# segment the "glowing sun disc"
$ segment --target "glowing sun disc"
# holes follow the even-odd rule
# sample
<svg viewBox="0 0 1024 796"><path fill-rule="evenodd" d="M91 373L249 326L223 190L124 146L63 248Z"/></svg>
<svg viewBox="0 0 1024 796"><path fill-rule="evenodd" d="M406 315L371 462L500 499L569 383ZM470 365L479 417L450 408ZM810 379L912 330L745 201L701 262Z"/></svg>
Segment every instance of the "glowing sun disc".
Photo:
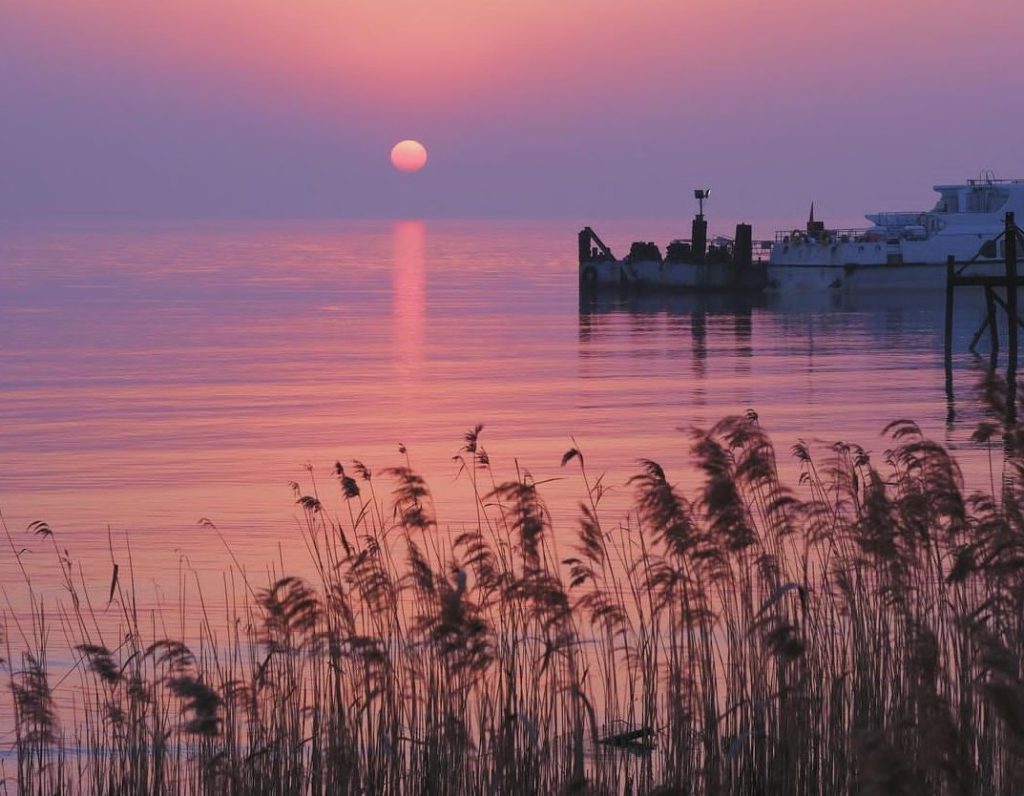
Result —
<svg viewBox="0 0 1024 796"><path fill-rule="evenodd" d="M421 143L415 140L408 139L399 142L392 148L390 156L393 166L398 170L404 172L416 172L423 168L427 161L427 150Z"/></svg>

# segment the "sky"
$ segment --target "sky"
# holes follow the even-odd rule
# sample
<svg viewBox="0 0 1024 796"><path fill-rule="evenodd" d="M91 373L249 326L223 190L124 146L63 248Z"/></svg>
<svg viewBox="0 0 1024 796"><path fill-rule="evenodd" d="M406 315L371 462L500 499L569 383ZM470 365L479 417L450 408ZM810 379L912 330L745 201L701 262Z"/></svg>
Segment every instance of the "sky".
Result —
<svg viewBox="0 0 1024 796"><path fill-rule="evenodd" d="M932 184L976 176L984 168L1004 177L1024 177L1019 130L1024 119L1019 42L1024 25L1024 3L1008 0L329 0L0 0L0 220L215 218L616 218L689 216L694 186L712 186L713 210L733 218L803 218L812 199L819 217L848 223L873 210L930 208ZM428 166L417 174L398 174L387 159L393 143L405 138L420 139L431 153Z"/></svg>

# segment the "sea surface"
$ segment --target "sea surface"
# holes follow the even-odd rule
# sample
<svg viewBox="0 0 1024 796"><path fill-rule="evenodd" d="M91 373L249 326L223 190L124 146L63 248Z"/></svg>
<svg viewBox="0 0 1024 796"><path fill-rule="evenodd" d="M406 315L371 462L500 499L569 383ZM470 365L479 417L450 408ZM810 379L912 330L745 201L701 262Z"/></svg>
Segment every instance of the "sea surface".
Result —
<svg viewBox="0 0 1024 796"><path fill-rule="evenodd" d="M608 521L624 517L637 458L657 459L685 493L699 482L689 463L689 430L753 408L776 441L785 473L795 487L799 471L788 451L797 440L860 443L879 460L890 443L879 434L889 420L913 417L928 434L956 449L970 486L987 487L999 467L992 451L969 441L981 413L975 391L986 360L966 352L982 311L972 298L958 299L952 401L947 393L942 344L942 291L845 297L809 294L776 297L608 296L581 302L577 289L575 223L402 222L85 225L0 229L0 505L6 530L0 554L1 613L25 617L30 589L50 606L62 600L57 555L104 607L114 562L131 575L141 605L186 602L203 586L207 602L216 606L231 558L250 571L266 573L309 569L292 482L345 516L332 465L360 460L375 472L374 489L385 499L392 487L383 469L408 462L428 478L442 529L457 529L475 521L471 489L456 460L466 431L479 423L496 483L527 472L542 485L557 532L567 545L583 488L576 466L560 467L562 453L578 445L592 478L604 473ZM664 241L681 231L669 222L617 222L598 227L606 241L622 252L633 237ZM35 520L47 522L52 538L29 530Z"/></svg>

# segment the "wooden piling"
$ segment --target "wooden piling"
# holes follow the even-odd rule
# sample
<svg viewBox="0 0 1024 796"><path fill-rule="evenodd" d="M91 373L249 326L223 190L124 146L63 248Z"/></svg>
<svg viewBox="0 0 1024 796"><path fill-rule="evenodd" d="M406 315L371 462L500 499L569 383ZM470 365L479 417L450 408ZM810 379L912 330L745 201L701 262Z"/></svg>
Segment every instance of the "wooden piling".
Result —
<svg viewBox="0 0 1024 796"><path fill-rule="evenodd" d="M953 387L952 346L954 302L955 256L951 255L947 257L944 345L944 358L945 388L947 403L947 427L952 427L955 420L955 405Z"/></svg>
<svg viewBox="0 0 1024 796"><path fill-rule="evenodd" d="M953 318L954 304L955 260L955 256L951 255L947 257L946 282L945 323L944 348L945 358L947 363L951 361L952 351Z"/></svg>
<svg viewBox="0 0 1024 796"><path fill-rule="evenodd" d="M986 319L989 331L990 351L990 369L994 369L998 361L999 341L998 327L996 311L996 305L992 286L985 286L985 293L987 317Z"/></svg>
<svg viewBox="0 0 1024 796"><path fill-rule="evenodd" d="M1008 320L1008 343L1007 384L1008 391L1007 398L1008 421L1012 424L1016 422L1016 374L1018 362L1018 340L1017 325L1020 320L1018 316L1017 275L1017 247L1019 231L1016 226L1014 212L1007 212L1004 248L1007 284L1006 309Z"/></svg>
<svg viewBox="0 0 1024 796"><path fill-rule="evenodd" d="M1006 228L1004 248L1007 285L1007 311L1009 318L1009 326L1016 332L1015 326L1018 319L1017 280L1017 237L1018 233L1013 212L1007 212L1006 217ZM1018 346L1017 333L1009 335L1009 354L1011 362L1016 363Z"/></svg>

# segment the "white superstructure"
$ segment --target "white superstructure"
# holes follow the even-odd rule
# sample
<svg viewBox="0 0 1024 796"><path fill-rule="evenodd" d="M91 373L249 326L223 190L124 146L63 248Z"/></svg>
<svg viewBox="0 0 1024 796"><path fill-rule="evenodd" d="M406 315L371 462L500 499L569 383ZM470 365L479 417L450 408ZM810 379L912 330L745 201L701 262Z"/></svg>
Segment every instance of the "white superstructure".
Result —
<svg viewBox="0 0 1024 796"><path fill-rule="evenodd" d="M973 260L972 273L999 273L1003 266L1003 240L996 240L1005 229L1005 213L1016 212L1018 220L1024 220L1024 180L997 180L989 173L961 184L934 186L940 197L931 210L915 212L883 212L866 216L873 226L865 229L828 229L811 215L805 229L777 233L768 265L768 289L884 289L944 287L946 262L951 255L960 264Z"/></svg>

